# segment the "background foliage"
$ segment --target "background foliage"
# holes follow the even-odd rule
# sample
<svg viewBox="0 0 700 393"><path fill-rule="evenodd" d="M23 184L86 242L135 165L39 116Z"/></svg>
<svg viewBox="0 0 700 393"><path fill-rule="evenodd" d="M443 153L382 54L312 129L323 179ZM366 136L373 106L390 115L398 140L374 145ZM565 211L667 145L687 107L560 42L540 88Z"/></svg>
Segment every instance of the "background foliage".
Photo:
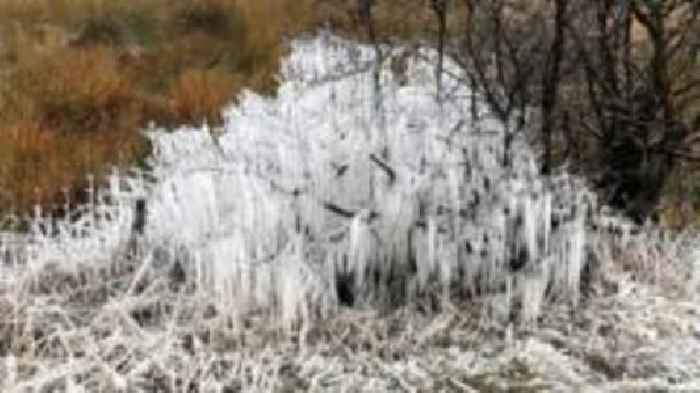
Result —
<svg viewBox="0 0 700 393"><path fill-rule="evenodd" d="M124 2L93 0L8 0L0 3L0 136L0 211L28 212L37 203L49 206L64 202L64 189L71 189L73 201L80 201L89 173L100 177L114 165L125 166L140 161L149 148L140 131L150 121L167 126L208 123L214 125L221 123L220 110L245 88L267 93L274 92L279 59L284 52L283 35L290 36L311 26L310 1L187 0L174 3L164 0L139 0Z"/></svg>

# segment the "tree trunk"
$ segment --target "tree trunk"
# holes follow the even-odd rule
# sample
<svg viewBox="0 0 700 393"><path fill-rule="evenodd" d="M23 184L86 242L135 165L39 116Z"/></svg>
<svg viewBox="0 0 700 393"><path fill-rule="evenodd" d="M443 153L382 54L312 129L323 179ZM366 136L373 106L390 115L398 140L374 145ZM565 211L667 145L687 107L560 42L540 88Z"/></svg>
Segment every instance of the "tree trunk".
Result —
<svg viewBox="0 0 700 393"><path fill-rule="evenodd" d="M561 64L563 59L564 43L564 29L566 6L566 0L554 0L555 12L554 33L554 37L550 51L547 57L547 71L543 78L543 85L541 103L541 110L542 120L541 133L544 143L544 153L542 173L547 175L551 173L553 163L552 152L552 134L554 118L554 113L557 106Z"/></svg>

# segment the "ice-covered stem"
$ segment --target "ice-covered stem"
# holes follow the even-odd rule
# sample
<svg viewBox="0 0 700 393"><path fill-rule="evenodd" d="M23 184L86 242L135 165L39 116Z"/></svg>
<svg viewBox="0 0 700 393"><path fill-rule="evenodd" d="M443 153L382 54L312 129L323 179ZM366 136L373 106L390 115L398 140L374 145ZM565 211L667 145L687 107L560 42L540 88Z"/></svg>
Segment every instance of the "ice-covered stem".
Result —
<svg viewBox="0 0 700 393"><path fill-rule="evenodd" d="M384 56L377 35L376 28L372 11L376 0L358 0L358 13L367 30L367 35L370 43L374 51L375 58L375 62L372 73L375 116L382 116L382 103L381 80L381 68L384 60Z"/></svg>
<svg viewBox="0 0 700 393"><path fill-rule="evenodd" d="M145 198L137 198L134 204L134 208L133 219L126 252L128 256L134 257L138 254L139 248L139 244L143 239L147 222L148 213L147 208L147 202Z"/></svg>
<svg viewBox="0 0 700 393"><path fill-rule="evenodd" d="M431 8L438 22L437 49L437 59L435 71L436 89L436 96L438 103L442 103L443 96L442 79L445 50L447 27L447 12L448 0L431 0Z"/></svg>

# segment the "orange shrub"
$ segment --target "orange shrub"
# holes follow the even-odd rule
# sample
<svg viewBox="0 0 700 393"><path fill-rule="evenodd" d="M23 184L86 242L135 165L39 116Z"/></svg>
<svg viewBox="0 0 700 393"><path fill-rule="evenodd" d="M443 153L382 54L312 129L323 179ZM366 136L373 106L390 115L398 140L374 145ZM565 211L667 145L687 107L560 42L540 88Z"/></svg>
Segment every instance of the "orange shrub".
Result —
<svg viewBox="0 0 700 393"><path fill-rule="evenodd" d="M26 212L36 203L49 204L62 200L63 188L69 188L76 193L83 187L88 173L102 174L113 165L126 164L145 154L145 140L138 131L143 120L141 99L135 92L130 82L120 74L112 49L98 47L75 49L64 47L46 47L34 52L34 56L23 56L11 80L12 88L7 90L5 99L10 109L3 114L0 135L3 141L0 151L0 188L5 191L0 197L0 212L10 207Z"/></svg>
<svg viewBox="0 0 700 393"><path fill-rule="evenodd" d="M99 175L114 165L136 164L146 153L146 143L139 130L152 120L161 125L170 126L186 123L197 125L204 121L214 124L221 122L220 110L244 87L265 93L275 92L280 57L285 53L284 38L316 26L314 0L133 0L123 2L108 2L101 0L3 0L0 4L0 139L0 215L11 206L21 210L31 209L35 202L49 204L62 202L62 188L77 190L84 186L87 173Z"/></svg>
<svg viewBox="0 0 700 393"><path fill-rule="evenodd" d="M4 142L0 148L0 194L0 207L6 209L10 207L19 211L29 211L35 203L49 204L63 199L63 190L69 188L75 194L79 194L81 188L85 187L87 174L103 175L111 165L123 165L132 161L136 157L144 153L146 144L137 131L126 131L83 135L58 131L33 120L24 120L8 126L0 127L0 137Z"/></svg>
<svg viewBox="0 0 700 393"><path fill-rule="evenodd" d="M210 124L217 124L221 122L221 110L224 105L232 101L233 93L238 84L236 77L228 73L214 69L210 70L189 69L182 72L172 86L169 94L171 111L176 122L188 124L200 124L205 120Z"/></svg>
<svg viewBox="0 0 700 393"><path fill-rule="evenodd" d="M37 181L41 175L47 173L41 167L41 162L47 158L43 151L47 146L51 146L54 142L51 134L43 131L40 124L30 121L27 121L13 125L0 128L0 137L4 141L0 148L0 188L2 192L0 199L5 208L12 207L22 210L26 207L25 203L35 203L39 197L35 192L35 187L40 187Z"/></svg>
<svg viewBox="0 0 700 393"><path fill-rule="evenodd" d="M29 89L37 104L38 115L49 127L78 132L95 132L132 126L138 122L138 99L129 80L122 76L117 66L116 57L112 50L100 47L82 49L61 49L39 60L41 64L34 64L27 68L28 78L35 83Z"/></svg>

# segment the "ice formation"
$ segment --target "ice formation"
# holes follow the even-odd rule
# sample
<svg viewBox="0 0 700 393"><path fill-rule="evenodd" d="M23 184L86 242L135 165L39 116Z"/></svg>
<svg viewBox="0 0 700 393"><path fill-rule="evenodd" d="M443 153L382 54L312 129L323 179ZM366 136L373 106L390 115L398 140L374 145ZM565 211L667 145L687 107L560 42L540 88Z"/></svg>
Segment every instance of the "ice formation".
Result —
<svg viewBox="0 0 700 393"><path fill-rule="evenodd" d="M373 50L324 33L317 37L295 40L281 70L281 85L276 97L264 97L248 92L224 111L225 123L220 130L207 127L148 131L154 150L146 174L113 174L110 188L79 220L53 228L43 219L35 220L33 241L27 253L34 268L56 262L69 271L84 262L111 264L129 241L133 200L145 198L149 216L138 254L147 271L180 264L190 283L211 293L234 316L260 310L288 325L326 315L340 304L367 305L403 304L432 296L435 300L488 299L486 311L496 319L506 321L517 308L523 321L535 321L543 302L555 299L578 303L581 275L591 253L585 224L595 206L595 199L579 179L564 174L540 177L534 151L521 138L514 141L512 168L503 168L503 127L484 113L481 119L469 118L469 90L457 80L445 79L443 88L451 95L442 103L435 102L432 51L422 50L408 58L406 75L395 76L388 65L381 69L381 91L376 91L372 82ZM448 75L459 75L460 68L447 62ZM377 114L376 99L381 99L381 114Z"/></svg>

